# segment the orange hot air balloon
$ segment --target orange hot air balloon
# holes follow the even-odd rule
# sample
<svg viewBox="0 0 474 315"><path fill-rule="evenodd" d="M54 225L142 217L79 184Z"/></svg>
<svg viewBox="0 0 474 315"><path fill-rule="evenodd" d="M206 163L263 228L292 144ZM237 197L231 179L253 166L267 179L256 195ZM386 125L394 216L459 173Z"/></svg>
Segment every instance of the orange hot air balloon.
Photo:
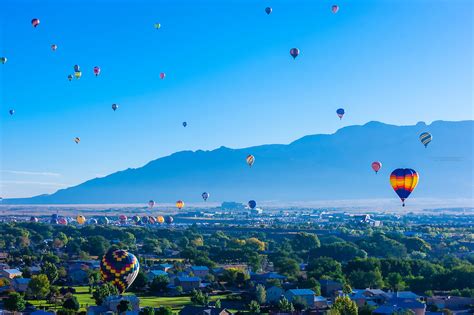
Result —
<svg viewBox="0 0 474 315"><path fill-rule="evenodd" d="M255 157L252 155L248 155L246 159L247 164L251 167L253 166L251 165L253 165L255 161Z"/></svg>
<svg viewBox="0 0 474 315"><path fill-rule="evenodd" d="M166 221L165 220L163 216L157 216L156 218L156 222L160 224L162 224Z"/></svg>
<svg viewBox="0 0 474 315"><path fill-rule="evenodd" d="M390 182L392 187L402 201L402 206L405 206L405 201L418 184L419 177L416 171L412 169L396 169L391 173L390 178Z"/></svg>
<svg viewBox="0 0 474 315"><path fill-rule="evenodd" d="M382 163L378 161L376 161L372 163L371 165L372 169L376 172L374 173L378 173L378 172L382 167Z"/></svg>
<svg viewBox="0 0 474 315"><path fill-rule="evenodd" d="M176 207L179 209L182 209L184 206L184 202L182 200L178 200L176 203Z"/></svg>

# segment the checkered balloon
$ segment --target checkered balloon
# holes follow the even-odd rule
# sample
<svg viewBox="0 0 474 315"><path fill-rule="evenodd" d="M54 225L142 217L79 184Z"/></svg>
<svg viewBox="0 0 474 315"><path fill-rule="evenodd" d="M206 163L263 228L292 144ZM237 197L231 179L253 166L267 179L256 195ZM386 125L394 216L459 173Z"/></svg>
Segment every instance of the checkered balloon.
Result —
<svg viewBox="0 0 474 315"><path fill-rule="evenodd" d="M108 282L116 286L119 292L122 293L133 283L139 271L139 262L135 255L123 250L108 251L103 257L101 261L100 268L101 277L104 282Z"/></svg>

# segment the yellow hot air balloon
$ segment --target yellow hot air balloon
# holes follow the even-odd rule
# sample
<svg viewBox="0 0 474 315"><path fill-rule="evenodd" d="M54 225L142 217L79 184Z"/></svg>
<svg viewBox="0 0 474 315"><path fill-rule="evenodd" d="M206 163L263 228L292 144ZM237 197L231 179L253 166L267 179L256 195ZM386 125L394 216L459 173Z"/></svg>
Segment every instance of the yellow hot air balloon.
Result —
<svg viewBox="0 0 474 315"><path fill-rule="evenodd" d="M163 216L157 216L156 221L158 222L156 223L163 224L164 222L165 221Z"/></svg>
<svg viewBox="0 0 474 315"><path fill-rule="evenodd" d="M78 71L74 72L74 75L76 79L80 79L82 75L82 72L81 71Z"/></svg>
<svg viewBox="0 0 474 315"><path fill-rule="evenodd" d="M78 215L76 218L76 221L79 222L77 223L81 225L85 223L86 222L86 218L82 215Z"/></svg>
<svg viewBox="0 0 474 315"><path fill-rule="evenodd" d="M155 29L160 29L161 28L161 24L159 23L155 23L154 25Z"/></svg>
<svg viewBox="0 0 474 315"><path fill-rule="evenodd" d="M182 200L178 200L176 203L176 207L179 209L182 209L184 206L184 202Z"/></svg>

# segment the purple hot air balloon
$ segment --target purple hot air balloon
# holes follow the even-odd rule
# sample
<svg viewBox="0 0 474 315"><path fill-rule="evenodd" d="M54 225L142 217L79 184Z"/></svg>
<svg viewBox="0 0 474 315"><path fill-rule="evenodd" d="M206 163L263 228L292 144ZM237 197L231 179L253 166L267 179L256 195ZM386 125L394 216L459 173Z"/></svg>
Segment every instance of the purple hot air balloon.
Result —
<svg viewBox="0 0 474 315"><path fill-rule="evenodd" d="M296 58L299 54L300 52L298 48L293 48L291 49L290 50L290 54L295 60Z"/></svg>

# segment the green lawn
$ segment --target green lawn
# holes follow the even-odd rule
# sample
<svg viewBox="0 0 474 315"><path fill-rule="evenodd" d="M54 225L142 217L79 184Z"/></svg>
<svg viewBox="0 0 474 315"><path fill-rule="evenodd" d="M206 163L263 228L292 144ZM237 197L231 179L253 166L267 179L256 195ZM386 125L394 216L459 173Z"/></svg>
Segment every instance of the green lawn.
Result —
<svg viewBox="0 0 474 315"><path fill-rule="evenodd" d="M142 296L139 296L140 302L140 307L150 306L155 307L164 306L168 306L177 311L183 307L191 303L189 296L173 297ZM85 311L88 305L89 306L95 305L95 301L89 293L89 288L86 286L77 286L79 287L74 287L76 291L75 295L78 301L81 306L81 311ZM45 306L51 309L55 309L54 305L46 303L46 300L28 300L28 302L36 306ZM218 299L224 299L226 295L219 295L215 296L211 296L209 300L214 301ZM129 295L134 293L127 293L124 295Z"/></svg>

